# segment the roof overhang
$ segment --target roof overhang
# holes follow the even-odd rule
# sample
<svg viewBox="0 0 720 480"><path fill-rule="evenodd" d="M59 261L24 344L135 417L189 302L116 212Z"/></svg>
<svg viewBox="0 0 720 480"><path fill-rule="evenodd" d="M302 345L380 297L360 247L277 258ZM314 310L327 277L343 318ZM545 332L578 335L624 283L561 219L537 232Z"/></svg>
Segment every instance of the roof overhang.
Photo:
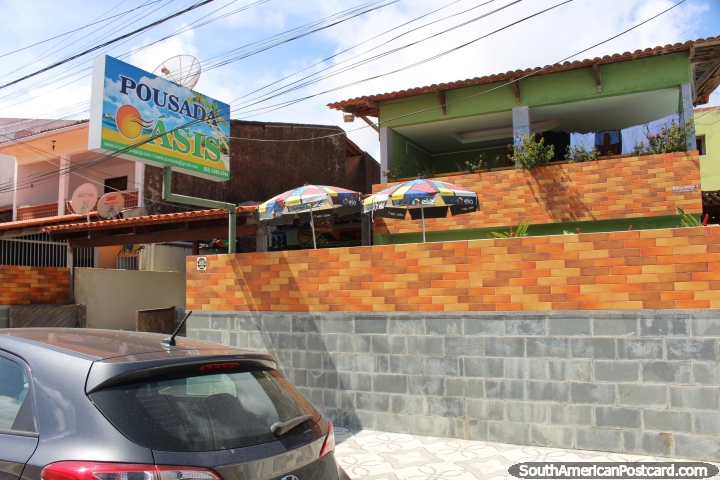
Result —
<svg viewBox="0 0 720 480"><path fill-rule="evenodd" d="M213 209L167 214L91 222L84 222L44 227L43 231L50 233L53 240L67 240L72 248L114 246L132 244L140 244L161 243L177 241L191 241L218 238L226 238L228 234L228 210ZM237 237L255 235L256 227L252 215L256 207L237 207Z"/></svg>
<svg viewBox="0 0 720 480"><path fill-rule="evenodd" d="M75 124L36 133L30 133L26 136L12 139L7 139L0 137L0 148L0 153L8 155L15 156L20 164L46 161L49 155L58 155L71 152L87 150L87 130L89 126L87 120Z"/></svg>
<svg viewBox="0 0 720 480"><path fill-rule="evenodd" d="M329 104L329 108L353 114L358 117L366 116L379 117L380 103L388 101L428 94L443 95L445 91L500 82L512 82L528 76L545 75L618 63L688 51L690 60L694 68L695 104L708 103L710 94L720 85L720 37L709 37L711 38L639 50L579 61L567 62L546 66L513 71L454 82L438 84L398 91L354 98Z"/></svg>

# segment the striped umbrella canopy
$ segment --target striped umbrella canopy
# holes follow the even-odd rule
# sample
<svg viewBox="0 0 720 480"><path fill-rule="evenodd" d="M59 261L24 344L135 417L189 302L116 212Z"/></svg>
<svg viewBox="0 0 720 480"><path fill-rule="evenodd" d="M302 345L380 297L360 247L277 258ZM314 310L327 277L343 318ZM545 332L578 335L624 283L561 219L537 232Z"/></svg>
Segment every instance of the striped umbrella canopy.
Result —
<svg viewBox="0 0 720 480"><path fill-rule="evenodd" d="M477 211L479 206L477 193L471 191L464 187L440 181L423 179L416 179L389 187L363 200L363 213L371 213L376 217L405 219L408 209L412 219L422 219L423 242L425 242L425 218L445 218L449 209L453 216Z"/></svg>
<svg viewBox="0 0 720 480"><path fill-rule="evenodd" d="M362 207L359 192L331 186L306 185L278 195L258 206L257 212L259 221L267 221L272 224L291 224L295 218L299 218L303 221L310 221L314 236L314 221L322 219L332 219L334 213L338 216L344 216L359 212Z"/></svg>

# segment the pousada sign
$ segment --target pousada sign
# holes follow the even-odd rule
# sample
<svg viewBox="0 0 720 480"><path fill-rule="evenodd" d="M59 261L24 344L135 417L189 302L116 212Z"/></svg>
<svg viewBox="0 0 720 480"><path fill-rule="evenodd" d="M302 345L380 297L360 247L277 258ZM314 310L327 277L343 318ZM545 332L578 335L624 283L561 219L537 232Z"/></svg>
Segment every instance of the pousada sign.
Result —
<svg viewBox="0 0 720 480"><path fill-rule="evenodd" d="M229 141L230 129L229 105L223 103L111 57L104 55L94 59L93 70L88 150L114 154L119 157L160 167L171 166L174 170L216 181L228 180L230 176Z"/></svg>

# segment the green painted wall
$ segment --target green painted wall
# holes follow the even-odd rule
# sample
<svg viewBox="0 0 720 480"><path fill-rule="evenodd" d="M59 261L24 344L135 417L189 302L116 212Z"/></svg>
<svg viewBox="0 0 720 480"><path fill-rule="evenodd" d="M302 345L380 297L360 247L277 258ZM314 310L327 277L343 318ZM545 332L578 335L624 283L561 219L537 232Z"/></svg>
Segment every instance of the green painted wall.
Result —
<svg viewBox="0 0 720 480"><path fill-rule="evenodd" d="M426 150L395 131L391 131L392 135L392 167L399 167L402 169L400 176L402 178L414 176L417 170L418 166L427 165L432 166L432 157Z"/></svg>
<svg viewBox="0 0 720 480"><path fill-rule="evenodd" d="M598 94L592 68L535 76L520 80L522 105L533 107L567 103L591 99L657 90L676 86L692 81L687 52L600 66L603 88L603 94ZM447 117L442 114L436 95L430 94L384 102L380 106L380 120L383 127L397 127L506 111L518 106L511 87L499 83L447 91Z"/></svg>
<svg viewBox="0 0 720 480"><path fill-rule="evenodd" d="M673 228L680 224L680 216L660 216L656 217L617 219L610 220L530 225L528 232L530 236L559 235L565 230L575 234L577 228L580 228L582 233L589 233L619 231L626 231L631 224L634 230ZM509 232L509 227L493 227L493 228L438 231L426 231L426 240L430 242L484 239L492 237L492 232ZM409 233L405 234L399 234L373 235L373 241L375 245L418 243L422 242L422 233ZM394 220L386 219L387 223Z"/></svg>
<svg viewBox="0 0 720 480"><path fill-rule="evenodd" d="M393 160L393 166L400 166L402 170L401 178L412 177L417 174L417 164L428 165L433 168L436 174L440 174L461 171L465 166L465 161L475 161L481 153L493 162L491 167L495 168L503 166L504 146L490 147L453 151L438 152L430 154L426 150L404 136L391 129L392 136ZM495 161L497 155L500 160Z"/></svg>
<svg viewBox="0 0 720 480"><path fill-rule="evenodd" d="M720 190L720 110L713 110L695 114L695 120L696 136L705 136L705 147L706 155L700 156L701 189L704 191L711 191Z"/></svg>

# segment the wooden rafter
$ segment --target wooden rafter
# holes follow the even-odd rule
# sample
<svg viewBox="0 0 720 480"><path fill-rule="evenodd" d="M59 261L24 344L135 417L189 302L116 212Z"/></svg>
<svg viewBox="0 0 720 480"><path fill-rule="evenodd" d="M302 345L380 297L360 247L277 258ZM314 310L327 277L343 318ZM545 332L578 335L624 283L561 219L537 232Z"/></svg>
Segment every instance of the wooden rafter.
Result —
<svg viewBox="0 0 720 480"><path fill-rule="evenodd" d="M708 62L712 62L720 60L720 54L717 55L699 56L690 59L690 62L693 64Z"/></svg>
<svg viewBox="0 0 720 480"><path fill-rule="evenodd" d="M695 86L696 91L700 91L711 78L720 68L720 60L713 63L703 74L700 78L696 81Z"/></svg>
<svg viewBox="0 0 720 480"><path fill-rule="evenodd" d="M377 132L380 133L380 130L378 126L373 122L367 118L367 116L362 115L359 117L363 120L372 128Z"/></svg>
<svg viewBox="0 0 720 480"><path fill-rule="evenodd" d="M435 94L438 100L442 110L444 116L447 116L447 107L446 102L447 104L446 95L446 91L442 90L438 91L436 91Z"/></svg>
<svg viewBox="0 0 720 480"><path fill-rule="evenodd" d="M596 62L594 65L593 63L593 70L596 82L597 88L598 93L602 93L602 81L599 66Z"/></svg>
<svg viewBox="0 0 720 480"><path fill-rule="evenodd" d="M513 79L512 83L511 83L514 93L516 100L516 102L519 106L521 103L521 96L520 92L519 79Z"/></svg>

